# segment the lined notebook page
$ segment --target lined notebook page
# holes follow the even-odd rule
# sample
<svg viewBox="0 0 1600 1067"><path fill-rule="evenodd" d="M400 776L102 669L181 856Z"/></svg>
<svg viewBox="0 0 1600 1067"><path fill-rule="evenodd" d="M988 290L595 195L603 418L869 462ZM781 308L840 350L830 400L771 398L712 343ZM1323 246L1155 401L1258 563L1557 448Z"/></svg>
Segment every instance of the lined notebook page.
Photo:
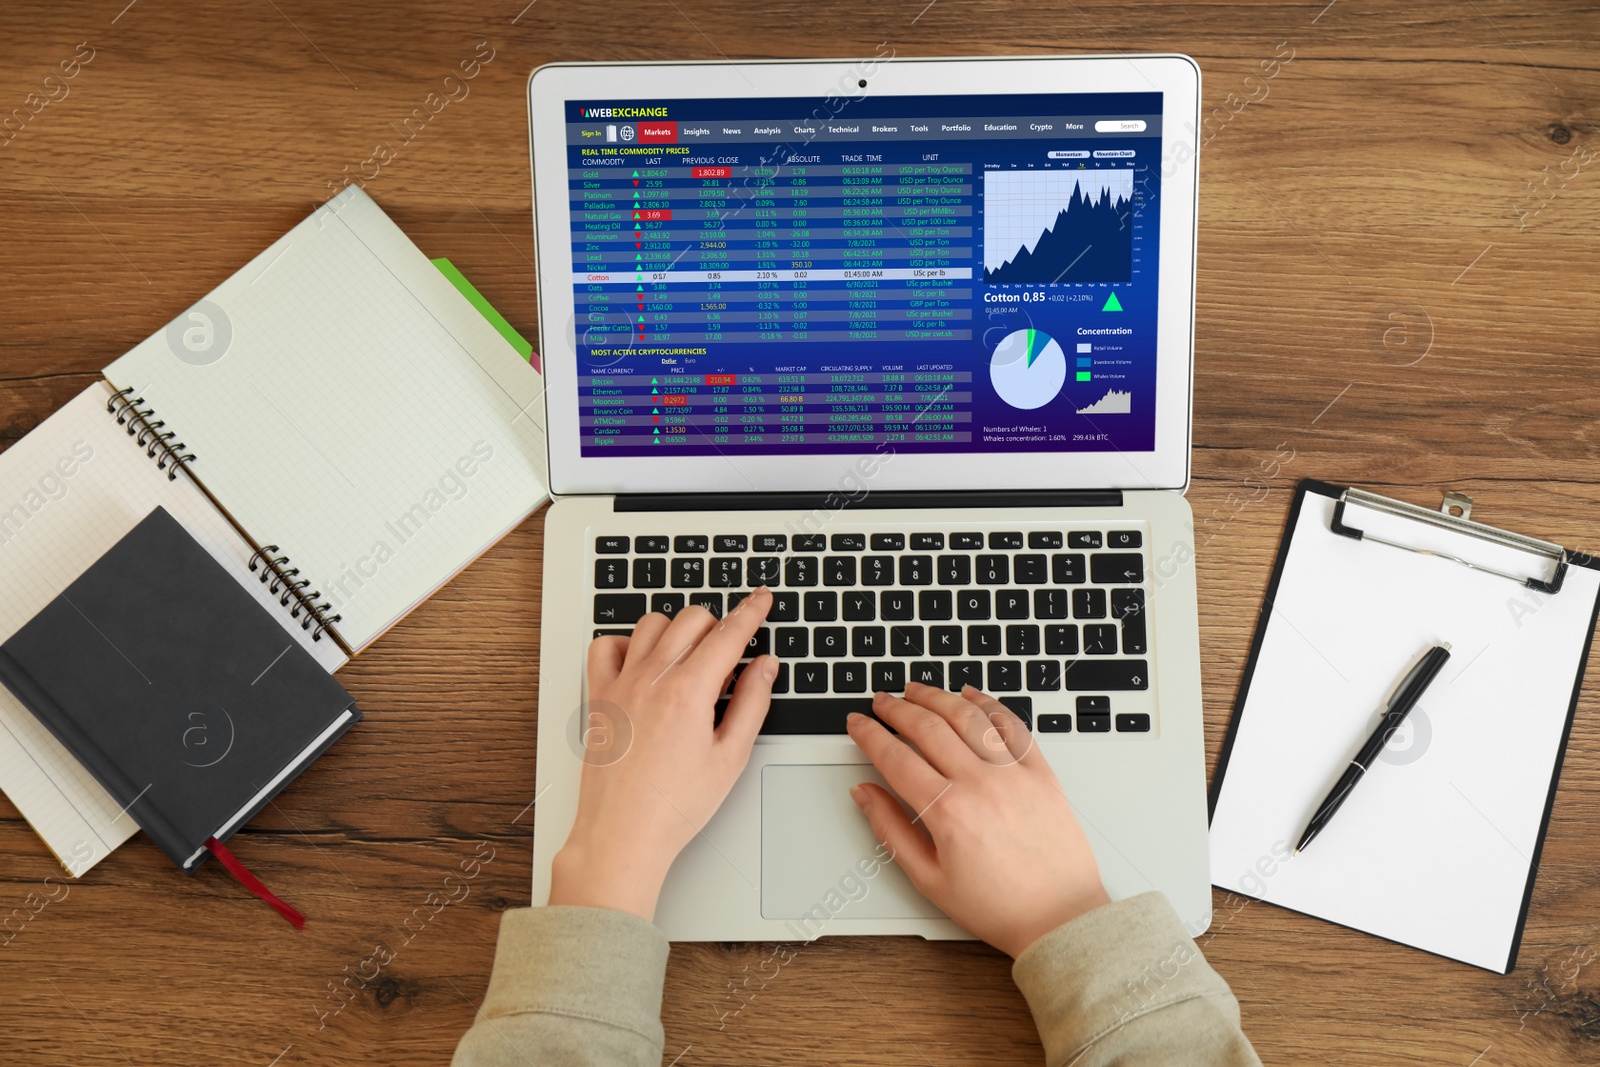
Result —
<svg viewBox="0 0 1600 1067"><path fill-rule="evenodd" d="M363 191L353 186L309 217L175 322L106 368L111 382L139 387L148 404L196 453L195 473L256 541L277 544L339 614L339 635L359 651L545 500L542 380Z"/></svg>
<svg viewBox="0 0 1600 1067"><path fill-rule="evenodd" d="M112 390L98 382L81 393L0 456L0 606L0 641L9 638L154 508L161 504L285 626L285 645L298 640L331 672L346 661L332 640L314 641L246 568L251 549L202 493L184 477L170 480L105 409ZM139 829L120 807L11 693L0 685L0 787L73 875L81 875Z"/></svg>
<svg viewBox="0 0 1600 1067"><path fill-rule="evenodd" d="M1210 829L1211 874L1216 885L1494 971L1508 971L1578 671L1586 659L1600 572L1571 566L1561 591L1551 597L1452 561L1333 534L1329 528L1335 499L1306 492L1242 710ZM1403 727L1306 852L1290 857L1306 822L1378 722L1379 709L1416 657L1438 642L1450 642L1452 655ZM1454 532L1351 505L1345 522L1367 533L1526 576L1546 577L1547 560Z"/></svg>

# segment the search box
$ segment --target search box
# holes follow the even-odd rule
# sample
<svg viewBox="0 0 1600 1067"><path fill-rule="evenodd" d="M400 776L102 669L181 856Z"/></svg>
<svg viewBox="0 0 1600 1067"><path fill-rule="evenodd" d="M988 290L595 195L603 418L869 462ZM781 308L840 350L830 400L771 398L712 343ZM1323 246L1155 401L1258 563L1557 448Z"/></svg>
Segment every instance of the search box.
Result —
<svg viewBox="0 0 1600 1067"><path fill-rule="evenodd" d="M1134 119L1132 120L1124 119L1122 120L1100 120L1095 122L1095 131L1101 133L1131 133L1144 132L1146 128L1146 121Z"/></svg>

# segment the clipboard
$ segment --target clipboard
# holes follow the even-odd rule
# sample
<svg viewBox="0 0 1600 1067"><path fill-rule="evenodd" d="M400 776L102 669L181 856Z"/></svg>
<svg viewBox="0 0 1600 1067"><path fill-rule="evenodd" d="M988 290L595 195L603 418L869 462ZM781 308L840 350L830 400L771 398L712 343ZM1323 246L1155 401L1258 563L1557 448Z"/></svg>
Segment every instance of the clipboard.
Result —
<svg viewBox="0 0 1600 1067"><path fill-rule="evenodd" d="M1514 968L1600 605L1600 563L1583 553L1476 521L1470 497L1450 492L1438 511L1353 488L1308 479L1298 483L1210 790L1212 880L1221 888L1503 974ZM1452 643L1454 657L1316 843L1297 856L1291 850L1306 820L1374 726L1385 695L1424 647Z"/></svg>

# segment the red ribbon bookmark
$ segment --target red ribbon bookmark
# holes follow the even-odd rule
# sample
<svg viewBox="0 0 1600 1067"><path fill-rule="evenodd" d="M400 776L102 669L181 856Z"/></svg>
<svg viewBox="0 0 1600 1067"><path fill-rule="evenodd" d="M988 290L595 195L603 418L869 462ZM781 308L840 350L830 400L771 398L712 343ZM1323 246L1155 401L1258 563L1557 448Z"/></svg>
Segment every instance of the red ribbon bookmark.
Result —
<svg viewBox="0 0 1600 1067"><path fill-rule="evenodd" d="M261 881L218 840L213 837L206 840L205 846L242 885L270 906L297 929L303 929L306 922L304 915L272 893Z"/></svg>

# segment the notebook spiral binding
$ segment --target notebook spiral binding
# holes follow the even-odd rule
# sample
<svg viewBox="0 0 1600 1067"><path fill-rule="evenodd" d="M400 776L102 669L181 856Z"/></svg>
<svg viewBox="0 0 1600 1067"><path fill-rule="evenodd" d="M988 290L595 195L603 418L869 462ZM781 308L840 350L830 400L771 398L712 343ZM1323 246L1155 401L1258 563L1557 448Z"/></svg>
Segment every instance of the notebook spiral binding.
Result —
<svg viewBox="0 0 1600 1067"><path fill-rule="evenodd" d="M291 618L298 619L303 611L307 617L301 621L302 630L309 630L315 625L312 641L321 641L323 633L342 618L342 613L328 614L332 605L326 601L316 603L321 594L318 590L305 591L311 583L309 578L296 579L300 572L299 568L288 567L289 556L276 554L281 551L278 545L265 545L253 552L247 566L252 573L261 568L259 579L263 584L268 584L268 593L279 596L280 606L288 606L291 599L296 603L289 613Z"/></svg>
<svg viewBox="0 0 1600 1067"><path fill-rule="evenodd" d="M115 391L107 403L107 411L115 416L119 425L125 426L129 437L135 437L137 446L145 449L147 456L157 460L158 469L167 471L169 480L176 480L179 467L196 459L195 455L187 450L183 442L174 440L176 433L165 429L165 421L153 418L153 409L144 405L143 396L132 396L135 391L132 387Z"/></svg>

